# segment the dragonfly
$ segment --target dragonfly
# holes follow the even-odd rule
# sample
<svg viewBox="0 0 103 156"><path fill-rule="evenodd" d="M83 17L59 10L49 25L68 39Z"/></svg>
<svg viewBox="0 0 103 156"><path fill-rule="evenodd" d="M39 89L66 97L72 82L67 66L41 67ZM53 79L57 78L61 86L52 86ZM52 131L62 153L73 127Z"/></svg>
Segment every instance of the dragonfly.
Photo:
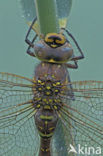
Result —
<svg viewBox="0 0 103 156"><path fill-rule="evenodd" d="M75 56L72 48L66 37L66 40L64 34L47 34L43 41L40 40L36 42L34 37L32 41L28 41L28 35L32 28L32 25L31 26L26 36L26 40L29 45L27 52L32 56L36 56L35 59L37 58L41 61L35 69L33 78L28 78L20 76L13 74L1 72L0 75L0 156L12 156L16 155L21 156L34 156L39 155L44 156L48 155L59 156L68 155L66 156L79 155L92 155L101 154L103 146L103 128L102 124L103 118L103 81L77 81L71 82L69 74L67 68L78 68L77 60L84 58L82 51L74 38L65 27L62 30L66 31L69 37L71 37L75 43L80 53L80 56ZM44 46L46 51L45 55L39 55L40 44ZM68 48L67 55L63 55L63 49L65 46ZM53 58L52 58L51 54L48 58L48 52L52 52L55 50ZM59 59L55 59L55 57L58 58L57 52L59 47L60 51L61 49ZM34 48L36 53L32 52L31 50L32 46ZM70 61L74 62L74 64L67 63ZM57 40L60 41L63 41L58 44ZM49 39L53 40L51 43ZM83 147L82 152L80 149ZM35 19L32 24L34 24ZM46 48L49 47L49 50Z"/></svg>

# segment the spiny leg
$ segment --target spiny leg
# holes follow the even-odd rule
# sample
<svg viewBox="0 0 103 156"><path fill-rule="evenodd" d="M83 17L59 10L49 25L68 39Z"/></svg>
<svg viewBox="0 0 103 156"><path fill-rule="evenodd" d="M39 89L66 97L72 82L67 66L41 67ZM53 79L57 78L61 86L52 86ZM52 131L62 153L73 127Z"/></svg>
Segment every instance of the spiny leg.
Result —
<svg viewBox="0 0 103 156"><path fill-rule="evenodd" d="M77 48L80 53L80 56L76 56L72 58L73 61L77 60L82 59L84 58L84 54L83 53L76 40L72 34L65 28L60 28L63 29L68 35L68 37L69 35L74 42Z"/></svg>
<svg viewBox="0 0 103 156"><path fill-rule="evenodd" d="M31 51L30 48L31 50L31 46L30 44L27 50L27 54L29 54L31 56L36 57L34 53L34 52ZM36 34L31 42L33 44L36 39L38 36L37 34Z"/></svg>
<svg viewBox="0 0 103 156"><path fill-rule="evenodd" d="M33 45L32 41L29 40L28 37L30 33L30 31L31 31L33 26L37 19L37 17L35 17L31 25L32 26L30 26L25 38L25 42L30 46L33 47Z"/></svg>
<svg viewBox="0 0 103 156"><path fill-rule="evenodd" d="M75 69L79 68L78 67L77 61L74 60L74 64L67 63L65 64L67 67L68 68Z"/></svg>

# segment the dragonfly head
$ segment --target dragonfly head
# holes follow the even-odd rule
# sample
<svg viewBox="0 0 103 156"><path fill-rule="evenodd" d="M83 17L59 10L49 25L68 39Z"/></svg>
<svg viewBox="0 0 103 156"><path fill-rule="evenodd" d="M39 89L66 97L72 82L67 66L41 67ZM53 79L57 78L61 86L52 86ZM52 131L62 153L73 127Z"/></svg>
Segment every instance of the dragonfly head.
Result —
<svg viewBox="0 0 103 156"><path fill-rule="evenodd" d="M45 37L44 41L52 48L56 48L61 46L65 44L66 40L65 36L63 34L59 33L60 34L56 33L48 33Z"/></svg>
<svg viewBox="0 0 103 156"><path fill-rule="evenodd" d="M73 50L70 44L66 39L64 35L60 33L59 34L55 33L50 33L46 35L45 38L42 39L37 42L34 46L34 50L36 57L40 60L45 62L56 63L65 63L72 59L73 54Z"/></svg>

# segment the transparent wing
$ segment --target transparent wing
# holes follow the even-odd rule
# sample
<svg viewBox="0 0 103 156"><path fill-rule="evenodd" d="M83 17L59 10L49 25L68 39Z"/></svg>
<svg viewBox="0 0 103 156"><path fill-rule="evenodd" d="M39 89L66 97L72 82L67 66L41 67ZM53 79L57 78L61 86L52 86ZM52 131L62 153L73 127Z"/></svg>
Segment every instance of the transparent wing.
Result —
<svg viewBox="0 0 103 156"><path fill-rule="evenodd" d="M34 120L34 117L35 111L33 107L32 101L33 95L32 90L33 80L18 76L13 74L5 73L0 73L0 156L13 156L11 155L18 156L33 156L38 152L39 146L39 137L36 128Z"/></svg>
<svg viewBox="0 0 103 156"><path fill-rule="evenodd" d="M57 4L57 9L59 21L60 27L64 27L65 28L67 24L69 15L70 15L70 13L72 5L72 0L56 0Z"/></svg>
<svg viewBox="0 0 103 156"><path fill-rule="evenodd" d="M103 82L95 81L78 81L80 82L75 82L67 84L68 88L68 94L61 95L64 105L62 109L58 114L61 121L61 122L57 127L56 132L53 138L53 144L54 144L52 148L53 152L55 153L54 156L62 156L64 152L66 156L67 155L75 155L77 156L79 151L78 151L79 146L84 147L83 151L85 154L85 150L87 147L87 151L91 156L96 154L96 151L98 147L101 149L101 151L100 150L97 152L102 152L103 146ZM71 145L74 147L77 152L77 153L69 151L71 150ZM88 148L93 147L91 151ZM72 90L71 87L70 87L72 84Z"/></svg>
<svg viewBox="0 0 103 156"><path fill-rule="evenodd" d="M70 145L73 145L78 152L78 144L84 147L86 146L95 148L98 147L103 148L103 108L103 82L91 81L83 81L81 82L76 82L70 83L66 86L69 90L65 94L61 94L60 97L63 101L63 108L58 113L59 117L59 121L54 135L52 141L52 152L53 156L62 156L65 152L65 155L74 155L74 153L68 153L69 151ZM13 155L24 156L34 156L38 152L40 144L38 133L36 129L34 121L34 117L35 111L31 101L33 97L32 90L33 84L33 80L29 79L12 74L4 73L0 73L0 156L9 156Z"/></svg>
<svg viewBox="0 0 103 156"><path fill-rule="evenodd" d="M18 1L20 2L21 9L22 7L23 16L26 20L27 22L34 21L32 20L36 17L36 13L34 0L28 0L30 1L26 0L22 0Z"/></svg>
<svg viewBox="0 0 103 156"><path fill-rule="evenodd" d="M72 0L56 0L57 7L57 11L58 17L60 20L60 26L62 27L66 27L67 22L69 14L70 14L72 4ZM34 0L28 0L30 1L26 0L20 0L20 4L22 8L23 12L23 16L25 17L26 21L31 23L36 16L35 4Z"/></svg>

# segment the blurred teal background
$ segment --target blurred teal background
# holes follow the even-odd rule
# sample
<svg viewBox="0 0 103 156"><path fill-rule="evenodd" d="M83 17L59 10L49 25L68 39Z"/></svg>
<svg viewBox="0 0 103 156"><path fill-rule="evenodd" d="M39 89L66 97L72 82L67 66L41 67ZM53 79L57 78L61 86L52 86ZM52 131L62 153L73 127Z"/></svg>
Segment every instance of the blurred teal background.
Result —
<svg viewBox="0 0 103 156"><path fill-rule="evenodd" d="M70 15L68 24L68 28L73 34L77 40L80 46L83 50L84 51L85 59L81 60L78 62L79 68L76 70L69 70L70 72L71 80L103 80L103 46L102 48L103 42L103 21L102 17L103 13L103 1L101 0L74 0ZM20 4L21 3L17 0L11 0L9 1L5 0L1 0L0 3L0 72L6 72L13 73L31 78L33 76L34 68L35 64L38 62L36 58L31 57L28 55L26 53L27 46L24 40L25 40L25 36L27 32L28 28L26 21L22 16L23 16L22 10Z"/></svg>
<svg viewBox="0 0 103 156"><path fill-rule="evenodd" d="M85 59L80 61L79 62L79 68L76 70L70 70L71 79L74 80L103 80L103 26L103 21L102 17L103 13L103 1L99 0L74 0L69 19L68 27L69 29L73 34L76 38L80 46L83 50L84 51ZM28 27L24 18L22 18L22 12L20 6L20 2L16 0L11 0L9 1L5 0L1 0L0 3L0 72L6 72L13 73L29 77L31 77L33 74L35 63L38 61L34 58L33 58L26 54L27 45L26 44L24 40L28 29Z"/></svg>

